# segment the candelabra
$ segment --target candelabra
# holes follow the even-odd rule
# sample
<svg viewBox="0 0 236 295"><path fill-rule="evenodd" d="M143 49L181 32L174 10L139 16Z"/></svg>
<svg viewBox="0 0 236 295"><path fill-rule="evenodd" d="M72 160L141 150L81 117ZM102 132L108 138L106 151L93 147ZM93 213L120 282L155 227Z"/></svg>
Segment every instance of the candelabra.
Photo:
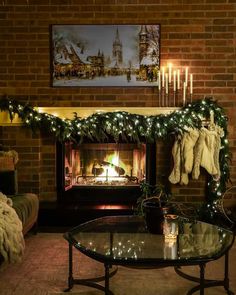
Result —
<svg viewBox="0 0 236 295"><path fill-rule="evenodd" d="M191 72L189 75L189 70L187 66L183 69L176 69L176 70L172 68L172 64L168 64L167 71L165 67L163 66L158 73L158 96L159 100L158 102L160 107L165 107L174 106L172 107L181 106L185 106L187 102L192 102L193 92L193 75Z"/></svg>

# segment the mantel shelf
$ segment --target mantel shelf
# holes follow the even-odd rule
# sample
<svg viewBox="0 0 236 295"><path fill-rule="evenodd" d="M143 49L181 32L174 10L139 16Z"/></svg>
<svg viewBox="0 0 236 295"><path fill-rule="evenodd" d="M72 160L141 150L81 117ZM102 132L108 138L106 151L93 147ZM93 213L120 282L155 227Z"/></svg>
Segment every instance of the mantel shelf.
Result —
<svg viewBox="0 0 236 295"><path fill-rule="evenodd" d="M129 113L149 116L151 115L168 114L181 108L178 107L142 107L144 108L138 107L83 107L38 107L37 110L41 113L47 113L61 118L65 118L72 119L76 112L78 117L85 118L95 113L102 113L111 112L124 111ZM11 126L13 125L18 126L23 125L17 114L12 122L11 121L8 112L4 111L5 112L0 112L0 126Z"/></svg>

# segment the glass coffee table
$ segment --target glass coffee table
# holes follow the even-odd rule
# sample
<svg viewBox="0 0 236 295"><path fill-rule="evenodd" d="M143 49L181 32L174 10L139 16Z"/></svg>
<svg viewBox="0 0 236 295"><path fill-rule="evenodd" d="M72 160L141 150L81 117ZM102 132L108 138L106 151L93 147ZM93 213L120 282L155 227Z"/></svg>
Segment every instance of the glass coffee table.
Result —
<svg viewBox="0 0 236 295"><path fill-rule="evenodd" d="M218 286L223 286L228 294L235 294L229 289L228 260L229 251L234 241L234 234L230 231L217 226L202 222L188 219L176 216L168 216L163 225L163 232L159 234L152 234L147 231L145 221L141 216L110 216L96 219L80 225L72 229L64 234L64 238L68 241L69 249L69 265L68 288L64 291L70 291L74 284L81 284L96 288L102 291L107 295L111 295L115 294L109 289L109 280L116 272L119 265L130 267L152 268L171 267L175 268L176 273L187 279L199 283L185 294L189 295L200 290L200 295L204 295L204 289L209 287ZM104 264L105 275L101 277L89 279L79 279L73 277L72 249L75 248L87 256ZM218 259L223 256L225 257L224 279L220 280L209 280L205 279L205 267L208 262ZM181 271L181 266L198 265L200 272L199 278L188 275ZM105 281L104 286L98 283L103 280Z"/></svg>

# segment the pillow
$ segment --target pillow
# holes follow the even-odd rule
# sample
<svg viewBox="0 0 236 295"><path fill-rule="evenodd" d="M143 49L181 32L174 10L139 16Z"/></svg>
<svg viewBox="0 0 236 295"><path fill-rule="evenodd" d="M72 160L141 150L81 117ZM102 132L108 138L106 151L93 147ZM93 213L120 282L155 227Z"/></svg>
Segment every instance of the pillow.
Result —
<svg viewBox="0 0 236 295"><path fill-rule="evenodd" d="M13 157L4 156L0 156L0 171L14 171L15 169L15 167Z"/></svg>
<svg viewBox="0 0 236 295"><path fill-rule="evenodd" d="M10 150L8 151L0 151L0 171L10 171L15 170L17 162L18 162L18 153L14 150Z"/></svg>
<svg viewBox="0 0 236 295"><path fill-rule="evenodd" d="M0 191L5 194L8 195L13 195L18 193L17 176L17 171L15 170L11 171L0 171Z"/></svg>

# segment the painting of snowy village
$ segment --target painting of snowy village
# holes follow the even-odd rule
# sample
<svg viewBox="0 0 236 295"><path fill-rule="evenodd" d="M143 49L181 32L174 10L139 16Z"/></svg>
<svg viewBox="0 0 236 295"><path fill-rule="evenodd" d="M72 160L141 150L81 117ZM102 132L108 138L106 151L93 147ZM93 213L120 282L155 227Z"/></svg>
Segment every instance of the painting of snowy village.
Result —
<svg viewBox="0 0 236 295"><path fill-rule="evenodd" d="M157 86L158 80L158 72L160 68L160 25L155 25L52 25L52 30L51 34L52 38L52 53L51 57L52 69L51 78L53 87L98 86Z"/></svg>

